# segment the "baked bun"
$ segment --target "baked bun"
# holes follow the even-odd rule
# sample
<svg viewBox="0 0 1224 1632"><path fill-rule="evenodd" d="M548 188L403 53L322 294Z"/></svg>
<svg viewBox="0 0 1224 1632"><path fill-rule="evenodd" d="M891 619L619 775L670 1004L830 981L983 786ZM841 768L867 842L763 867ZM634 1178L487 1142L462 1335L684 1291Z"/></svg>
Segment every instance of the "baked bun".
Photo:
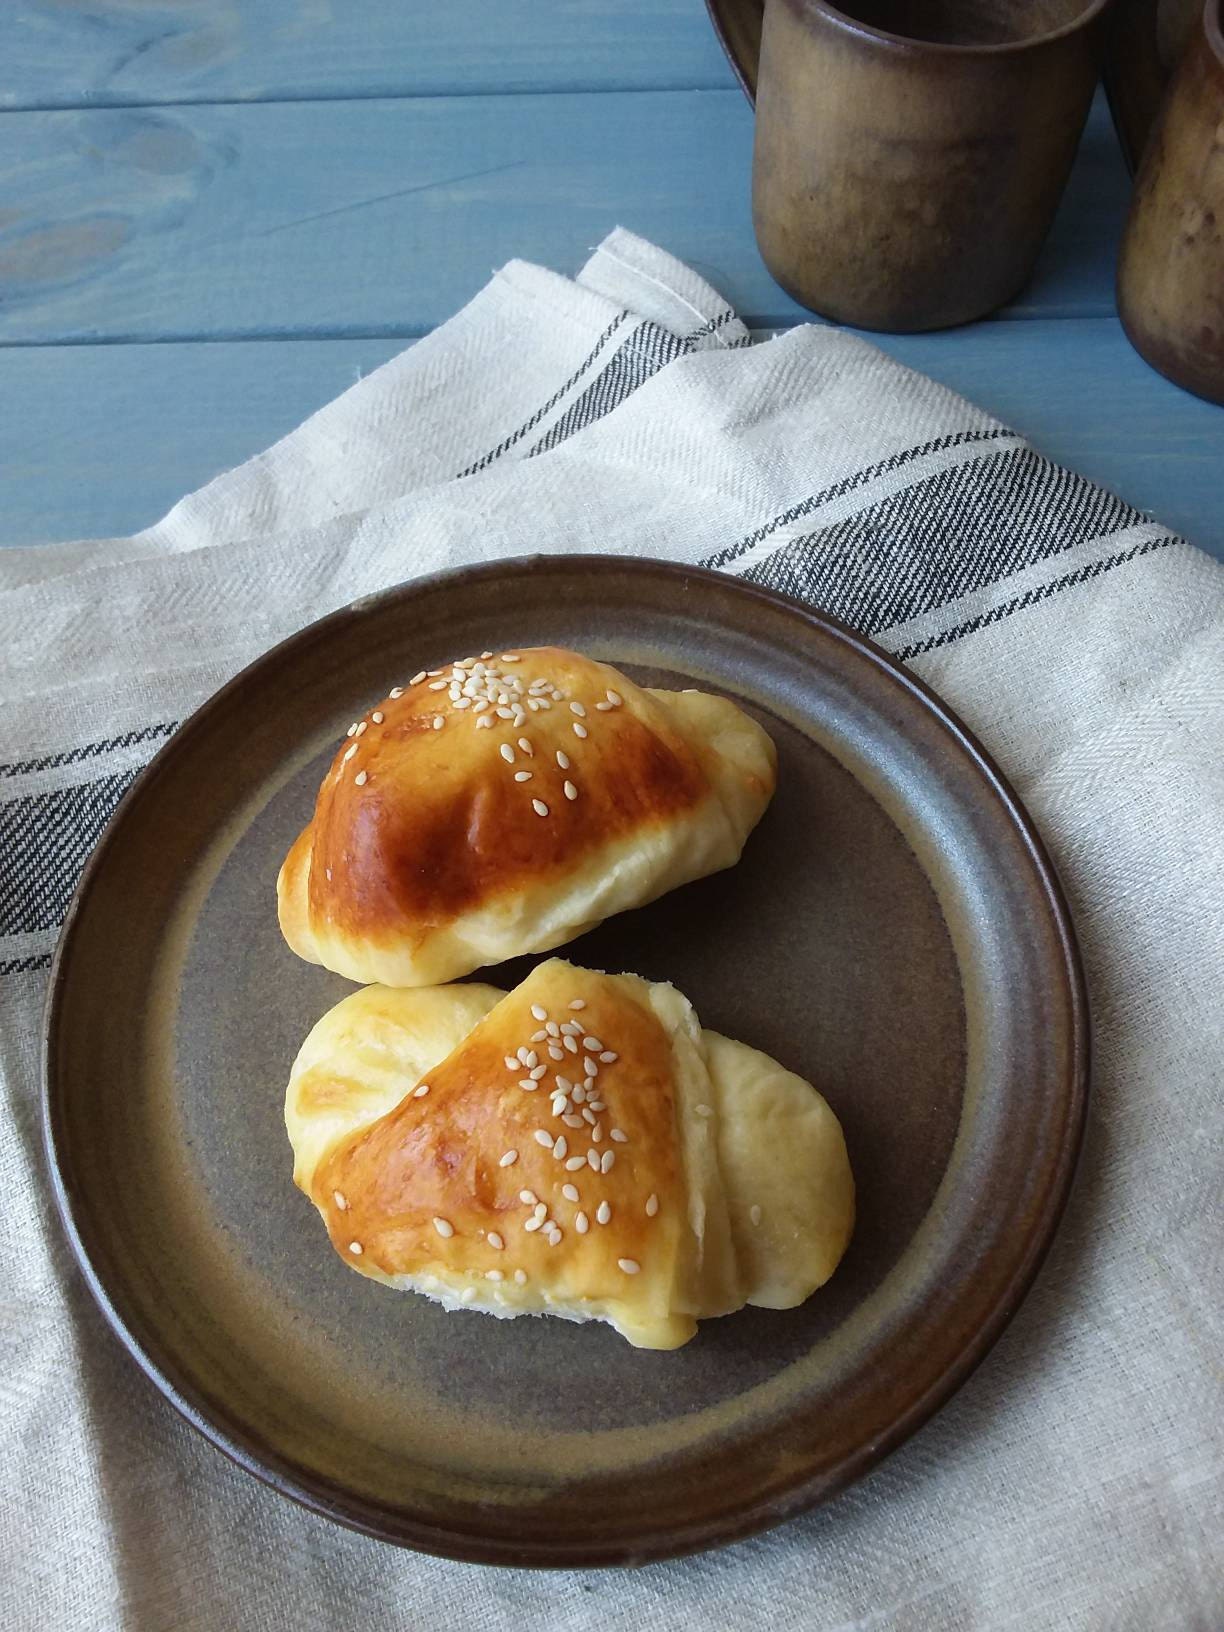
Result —
<svg viewBox="0 0 1224 1632"><path fill-rule="evenodd" d="M851 1235L855 1192L840 1123L817 1091L764 1054L701 1028L689 1002L670 985L588 971L553 958L510 993L464 984L409 990L370 986L344 999L315 1026L293 1066L285 1108L297 1182L318 1208L340 1257L362 1274L396 1287L504 1317L533 1313L608 1322L635 1346L669 1350L693 1337L698 1320L750 1305L784 1309L801 1303L833 1273Z"/></svg>
<svg viewBox="0 0 1224 1632"><path fill-rule="evenodd" d="M415 676L353 725L322 783L312 820L288 853L278 879L279 920L286 941L298 955L355 981L400 987L442 983L486 965L558 946L615 913L643 904L688 881L734 865L774 791L776 754L768 734L730 701L704 693L644 690L607 665L557 647L469 659Z"/></svg>

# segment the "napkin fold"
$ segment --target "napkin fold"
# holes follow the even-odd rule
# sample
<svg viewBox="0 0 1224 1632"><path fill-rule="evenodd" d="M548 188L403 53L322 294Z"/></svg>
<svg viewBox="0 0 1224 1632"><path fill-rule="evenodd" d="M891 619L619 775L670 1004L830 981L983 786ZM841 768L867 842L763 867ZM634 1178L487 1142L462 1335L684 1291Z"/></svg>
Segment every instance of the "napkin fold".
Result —
<svg viewBox="0 0 1224 1632"><path fill-rule="evenodd" d="M384 1628L890 1628L1215 1628L1224 1624L1220 1137L1224 1039L1224 574L1215 563L1119 499L1049 462L1006 426L847 333L813 325L755 346L733 310L697 275L648 243L614 231L574 281L514 261L451 321L352 388L271 449L207 485L136 537L0 551L0 1270L5 1308L0 1374L0 1576L17 1627ZM426 571L540 551L628 553L707 564L814 602L867 633L930 681L984 740L1035 815L1065 880L1082 941L1095 1013L1095 1078L1085 1159L1067 1217L1037 1286L991 1356L936 1420L864 1482L825 1509L719 1553L619 1574L485 1571L394 1551L296 1509L227 1464L163 1405L109 1336L83 1288L50 1203L38 1131L38 1028L49 957L76 876L125 787L188 713L263 648L338 606Z"/></svg>

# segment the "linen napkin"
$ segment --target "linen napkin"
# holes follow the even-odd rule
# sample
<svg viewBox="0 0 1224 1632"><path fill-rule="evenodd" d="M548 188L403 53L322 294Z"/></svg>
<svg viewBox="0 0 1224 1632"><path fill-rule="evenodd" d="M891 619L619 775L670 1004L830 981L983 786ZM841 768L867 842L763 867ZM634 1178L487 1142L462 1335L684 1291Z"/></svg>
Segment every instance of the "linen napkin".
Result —
<svg viewBox="0 0 1224 1632"><path fill-rule="evenodd" d="M11 1624L43 1628L501 1628L1024 1628L1218 1628L1224 1625L1220 1275L1220 1094L1224 1072L1224 576L1213 562L1125 503L1049 462L999 422L848 334L815 325L754 346L732 309L695 274L647 243L616 231L573 281L516 261L448 324L355 386L266 453L220 477L135 538L0 552L0 1256L5 1314L0 1379L0 1577ZM936 1420L864 1482L822 1510L725 1551L634 1571L547 1575L455 1565L381 1546L298 1510L226 1463L161 1403L105 1330L74 1269L48 1196L38 1130L36 1037L49 957L70 890L89 849L131 778L189 711L266 646L343 603L428 570L538 551L625 552L708 564L813 601L872 636L933 684L985 740L1034 813L1068 885L1095 1002L1095 1082L1085 1160L1065 1223L1037 1286L992 1355Z"/></svg>

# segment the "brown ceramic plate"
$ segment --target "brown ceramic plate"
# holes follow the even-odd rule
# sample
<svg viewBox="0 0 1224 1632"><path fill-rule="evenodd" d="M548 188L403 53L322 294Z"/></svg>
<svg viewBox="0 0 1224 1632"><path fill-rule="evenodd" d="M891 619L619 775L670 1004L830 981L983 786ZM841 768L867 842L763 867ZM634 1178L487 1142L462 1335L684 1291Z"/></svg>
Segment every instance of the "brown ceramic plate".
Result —
<svg viewBox="0 0 1224 1632"><path fill-rule="evenodd" d="M1058 884L1029 821L980 748L926 688L863 639L812 611L728 577L670 565L592 557L519 560L421 580L333 615L266 654L191 718L134 785L94 854L72 904L53 971L46 1043L47 1138L59 1204L87 1280L123 1344L168 1399L219 1448L282 1492L356 1529L450 1557L520 1565L628 1563L706 1547L772 1524L839 1490L915 1430L966 1377L1014 1311L1047 1248L1070 1185L1085 1109L1086 1020L1077 955ZM332 1252L312 1207L292 1186L281 1099L290 1063L309 1026L349 987L292 956L278 938L273 878L348 720L395 681L455 654L536 643L570 644L655 684L721 689L764 721L780 750L779 793L737 867L611 922L567 949L581 963L675 981L709 1025L766 1050L820 1085L844 1123L859 1188L858 1232L832 1283L799 1309L715 1319L678 1353L635 1352L608 1328L450 1312L353 1275ZM494 973L507 986L523 976L523 962Z"/></svg>

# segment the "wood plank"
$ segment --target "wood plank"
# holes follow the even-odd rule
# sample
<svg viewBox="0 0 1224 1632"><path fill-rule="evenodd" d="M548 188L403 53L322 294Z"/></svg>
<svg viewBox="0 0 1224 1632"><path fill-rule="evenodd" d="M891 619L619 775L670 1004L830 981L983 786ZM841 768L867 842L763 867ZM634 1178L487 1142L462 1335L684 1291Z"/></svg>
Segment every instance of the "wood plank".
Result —
<svg viewBox="0 0 1224 1632"><path fill-rule="evenodd" d="M0 542L11 544L131 532L157 519L182 494L268 445L400 348L393 340L28 348L6 352L0 372L0 460L5 498L0 510ZM1224 559L1219 476L1224 466L1224 413L1173 388L1139 361L1113 319L983 325L942 335L884 338L885 350L969 396L1028 435L1042 451L1123 494Z"/></svg>
<svg viewBox="0 0 1224 1632"><path fill-rule="evenodd" d="M0 121L0 172L5 178L5 209L0 222L0 340L6 343L248 337L412 337L441 322L485 281L491 268L516 255L571 270L616 222L657 240L707 275L752 323L777 327L806 315L773 284L756 250L749 215L752 114L738 90L270 104L12 114ZM1128 186L1103 106L1097 107L1053 237L1033 282L1006 315L1021 317L1112 313L1114 248Z"/></svg>
<svg viewBox="0 0 1224 1632"><path fill-rule="evenodd" d="M458 94L485 92L730 86L734 81L699 0L346 0L338 6L323 0L159 0L138 4L109 0L9 0L0 11L1 109Z"/></svg>

